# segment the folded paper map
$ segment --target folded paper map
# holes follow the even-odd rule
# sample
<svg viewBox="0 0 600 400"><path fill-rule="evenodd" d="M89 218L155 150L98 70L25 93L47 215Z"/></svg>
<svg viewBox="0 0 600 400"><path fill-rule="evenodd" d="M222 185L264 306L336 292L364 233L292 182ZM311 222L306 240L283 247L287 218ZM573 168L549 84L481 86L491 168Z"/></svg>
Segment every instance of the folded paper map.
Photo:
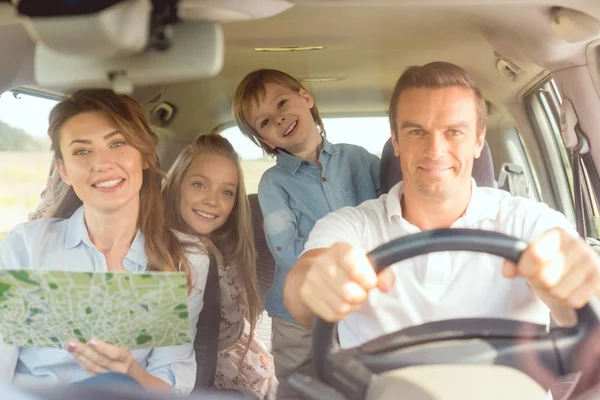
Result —
<svg viewBox="0 0 600 400"><path fill-rule="evenodd" d="M0 335L5 343L25 347L65 348L70 338L84 342L96 338L129 349L179 345L192 342L188 312L186 279L184 273L95 273L25 269L21 270L0 270Z"/></svg>

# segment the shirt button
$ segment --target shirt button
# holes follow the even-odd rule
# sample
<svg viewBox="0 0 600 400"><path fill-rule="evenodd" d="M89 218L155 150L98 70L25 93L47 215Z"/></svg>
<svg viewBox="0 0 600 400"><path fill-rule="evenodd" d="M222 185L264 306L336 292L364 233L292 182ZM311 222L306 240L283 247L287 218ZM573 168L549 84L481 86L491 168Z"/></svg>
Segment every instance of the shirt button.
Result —
<svg viewBox="0 0 600 400"><path fill-rule="evenodd" d="M281 251L282 250L281 246L277 246L276 249L277 251Z"/></svg>
<svg viewBox="0 0 600 400"><path fill-rule="evenodd" d="M327 178L326 177L322 177L322 182L326 182L327 180Z"/></svg>
<svg viewBox="0 0 600 400"><path fill-rule="evenodd" d="M306 167L307 165L308 167L309 163L308 161L304 161L303 163Z"/></svg>

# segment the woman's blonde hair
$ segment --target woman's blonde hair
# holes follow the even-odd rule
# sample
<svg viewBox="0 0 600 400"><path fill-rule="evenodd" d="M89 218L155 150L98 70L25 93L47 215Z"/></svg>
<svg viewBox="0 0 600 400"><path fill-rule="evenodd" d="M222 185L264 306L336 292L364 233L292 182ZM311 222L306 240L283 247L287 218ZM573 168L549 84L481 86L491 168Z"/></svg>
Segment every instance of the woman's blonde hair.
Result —
<svg viewBox="0 0 600 400"><path fill-rule="evenodd" d="M147 271L179 271L187 273L188 287L191 287L191 267L186 256L186 247L167 226L161 195L161 183L165 176L158 166L158 158L156 152L158 137L147 121L140 105L129 96L119 95L109 89L83 89L75 92L69 97L56 105L50 113L48 134L51 140L51 147L58 162L62 162L63 156L60 149L61 129L70 118L83 113L98 112L113 120L129 144L141 152L143 161L149 166L143 172L143 179L140 191L140 204L138 218L138 227L143 235L147 260ZM48 212L49 217L69 218L82 204L71 186L62 190L52 210Z"/></svg>
<svg viewBox="0 0 600 400"><path fill-rule="evenodd" d="M263 142L259 134L252 126L250 119L250 109L252 105L258 104L260 100L265 94L267 84L273 83L289 89L297 93L301 90L308 92L302 84L297 79L286 73L275 69L260 69L247 74L241 81L236 90L233 100L232 109L233 115L239 128L244 135L257 145L261 147L265 153L273 156L277 154L277 150L270 147ZM322 136L326 135L325 128L318 109L315 101L310 111L314 121L318 128L319 132Z"/></svg>
<svg viewBox="0 0 600 400"><path fill-rule="evenodd" d="M233 210L224 225L212 233L210 239L223 256L225 265L230 265L235 267L242 284L244 306L247 310L246 318L250 321L250 337L247 344L251 342L254 331L262 310L261 304L256 283L256 254L250 207L245 188L243 173L239 157L228 140L217 134L200 135L196 140L182 151L168 172L166 181L163 187L163 194L166 216L174 229L189 233L193 233L182 217L180 207L182 182L191 164L195 158L204 154L216 154L221 155L231 160L236 164L238 171L238 185ZM244 357L248 349L246 345Z"/></svg>

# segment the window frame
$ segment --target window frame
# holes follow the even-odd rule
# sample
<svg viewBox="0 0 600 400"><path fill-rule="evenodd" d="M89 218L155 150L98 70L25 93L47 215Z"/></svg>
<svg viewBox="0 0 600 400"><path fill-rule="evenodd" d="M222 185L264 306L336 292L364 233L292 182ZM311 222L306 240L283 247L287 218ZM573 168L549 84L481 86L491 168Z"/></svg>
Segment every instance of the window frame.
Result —
<svg viewBox="0 0 600 400"><path fill-rule="evenodd" d="M532 89L524 96L526 107L542 150L545 166L552 176L551 183L554 195L561 210L574 224L576 219L575 202L575 194L572 159L572 152L565 144L560 127L562 96L558 87L552 77L548 76ZM580 156L579 160L580 172L580 181L582 193L584 224L587 236L598 238L600 234L600 177L589 152ZM563 190L567 184L568 191Z"/></svg>

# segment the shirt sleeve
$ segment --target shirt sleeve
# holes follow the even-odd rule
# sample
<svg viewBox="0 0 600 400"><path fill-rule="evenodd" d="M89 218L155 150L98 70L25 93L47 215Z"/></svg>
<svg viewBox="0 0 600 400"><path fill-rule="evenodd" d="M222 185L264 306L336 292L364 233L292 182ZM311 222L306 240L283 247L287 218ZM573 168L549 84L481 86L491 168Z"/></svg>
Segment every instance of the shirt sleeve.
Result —
<svg viewBox="0 0 600 400"><path fill-rule="evenodd" d="M152 350L147 362L146 371L150 374L168 383L175 393L186 395L192 391L195 385L197 367L192 340L189 344L156 348ZM203 304L203 297L205 290L209 266L209 258L202 250L194 250L187 254L192 268L192 282L193 286L188 297L188 305L192 338L196 337L196 327Z"/></svg>
<svg viewBox="0 0 600 400"><path fill-rule="evenodd" d="M328 248L337 243L345 243L359 247L363 246L362 236L365 225L365 217L361 211L355 207L345 207L332 212L318 220L310 234L305 246L304 252L315 249L322 248Z"/></svg>
<svg viewBox="0 0 600 400"><path fill-rule="evenodd" d="M523 225L517 227L517 231L522 231L522 239L526 241L532 241L545 232L555 228L561 228L575 237L579 235L572 223L561 213L555 210L551 209L548 205L528 199L518 198L522 203L520 209L520 217L514 220Z"/></svg>
<svg viewBox="0 0 600 400"><path fill-rule="evenodd" d="M0 270L12 268L23 268L27 266L22 259L28 258L28 254L23 236L23 226L19 225L12 230L0 243ZM20 347L10 345L3 343L1 332L0 335L0 367L0 382L10 383L13 379L20 352Z"/></svg>
<svg viewBox="0 0 600 400"><path fill-rule="evenodd" d="M376 195L378 198L381 192L380 181L380 158L375 155L368 153L367 155L370 166L370 171L373 183L376 190Z"/></svg>
<svg viewBox="0 0 600 400"><path fill-rule="evenodd" d="M298 221L296 216L290 207L289 196L283 189L275 183L268 183L263 180L259 185L258 196L259 202L264 220L264 227L267 244L274 258L277 265L289 269L294 265L302 251L306 242L307 238L300 235L298 227Z"/></svg>
<svg viewBox="0 0 600 400"><path fill-rule="evenodd" d="M29 265L29 251L28 251L25 239L25 224L21 224L12 229L4 239L0 241L0 269L12 269L27 268Z"/></svg>

